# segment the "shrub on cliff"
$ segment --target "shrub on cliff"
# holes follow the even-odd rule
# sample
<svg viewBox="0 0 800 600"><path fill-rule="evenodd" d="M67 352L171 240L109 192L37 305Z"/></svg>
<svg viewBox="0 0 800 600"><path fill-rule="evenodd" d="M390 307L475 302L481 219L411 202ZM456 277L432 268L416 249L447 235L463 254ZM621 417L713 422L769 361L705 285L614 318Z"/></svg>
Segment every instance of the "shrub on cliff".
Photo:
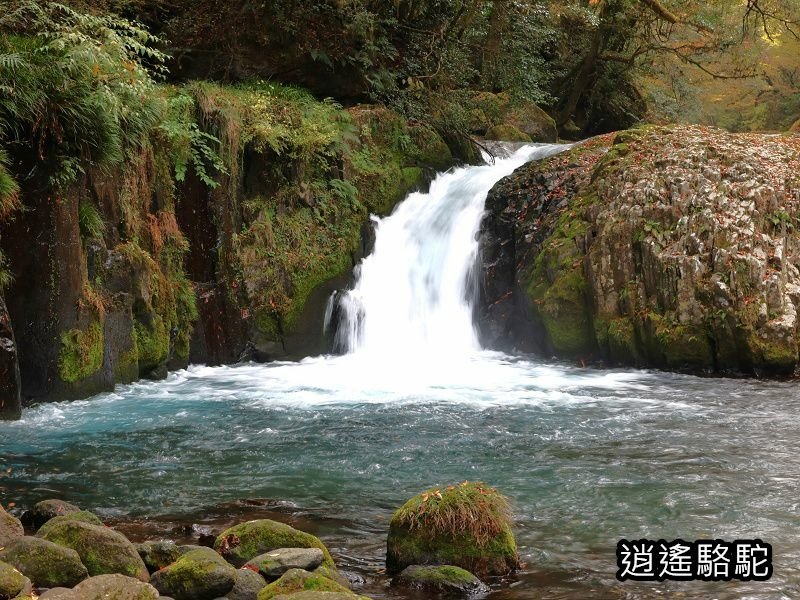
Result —
<svg viewBox="0 0 800 600"><path fill-rule="evenodd" d="M510 507L506 498L495 489L482 483L466 481L460 484L431 489L408 500L394 515L391 521L387 545L387 571L397 574L409 565L447 564L461 567L479 576L501 575L516 569L520 564L512 531Z"/></svg>

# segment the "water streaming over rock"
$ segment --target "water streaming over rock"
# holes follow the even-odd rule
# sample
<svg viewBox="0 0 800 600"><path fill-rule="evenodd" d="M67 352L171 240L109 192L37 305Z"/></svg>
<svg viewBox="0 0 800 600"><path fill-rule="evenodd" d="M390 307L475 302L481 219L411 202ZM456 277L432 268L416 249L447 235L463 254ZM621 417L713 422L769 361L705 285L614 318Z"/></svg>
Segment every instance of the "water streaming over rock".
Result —
<svg viewBox="0 0 800 600"><path fill-rule="evenodd" d="M339 297L339 319L335 347L346 352L382 357L439 356L468 355L480 349L477 334L472 321L472 303L475 296L475 279L473 275L478 249L477 235L487 194L494 184L530 160L546 157L564 149L563 145L549 144L523 147L486 165L459 168L440 175L432 182L429 193L412 193L390 216L375 220L376 234L374 251L357 266L355 287ZM328 321L334 312L329 310Z"/></svg>

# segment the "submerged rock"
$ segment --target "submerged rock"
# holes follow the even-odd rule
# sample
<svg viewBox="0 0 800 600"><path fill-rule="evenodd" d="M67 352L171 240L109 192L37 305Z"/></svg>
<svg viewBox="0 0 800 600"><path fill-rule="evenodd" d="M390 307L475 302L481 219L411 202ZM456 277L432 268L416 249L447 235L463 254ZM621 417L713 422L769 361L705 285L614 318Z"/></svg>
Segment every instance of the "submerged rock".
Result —
<svg viewBox="0 0 800 600"><path fill-rule="evenodd" d="M177 600L211 600L226 595L234 586L236 582L236 570L211 548L198 548L183 555L174 563L154 573L150 580L151 584L162 594L170 596Z"/></svg>
<svg viewBox="0 0 800 600"><path fill-rule="evenodd" d="M25 536L17 538L6 544L4 548L0 549L0 561L4 561L12 565L31 579L35 586L47 588L60 587L73 587L88 577L89 574L78 553L74 550L37 537Z"/></svg>
<svg viewBox="0 0 800 600"><path fill-rule="evenodd" d="M431 489L407 501L392 517L387 543L387 572L395 574L412 565L455 565L479 576L504 575L518 568L520 563L511 527L509 506L506 499L496 490L481 483L464 482L457 485Z"/></svg>
<svg viewBox="0 0 800 600"><path fill-rule="evenodd" d="M51 520L42 527L37 534L38 537L75 550L91 576L117 573L133 577L142 581L148 581L149 574L145 565L131 542L121 534L106 527L64 517L58 517Z"/></svg>
<svg viewBox="0 0 800 600"><path fill-rule="evenodd" d="M236 567L241 567L256 556L282 548L318 548L323 554L322 564L335 569L332 557L322 542L315 536L298 530L288 525L268 519L262 519L242 523L226 530L219 535L214 544L214 548L227 560Z"/></svg>
<svg viewBox="0 0 800 600"><path fill-rule="evenodd" d="M49 499L38 502L29 510L23 513L21 521L26 526L36 531L51 519L60 516L82 512L79 507L70 503L56 499Z"/></svg>
<svg viewBox="0 0 800 600"><path fill-rule="evenodd" d="M254 557L244 567L255 569L267 579L276 579L290 569L302 569L308 571L312 571L322 564L324 557L323 552L318 548L282 548Z"/></svg>
<svg viewBox="0 0 800 600"><path fill-rule="evenodd" d="M470 595L488 592L489 588L471 573L458 567L446 565L438 566L427 566L413 565L406 568L392 580L392 585L438 594Z"/></svg>
<svg viewBox="0 0 800 600"><path fill-rule="evenodd" d="M649 126L596 138L559 155L522 167L491 190L480 236L484 293L479 321L484 344L495 348L534 351L579 361L602 360L616 364L722 372L791 374L798 365L798 306L800 302L800 160L800 140L794 135L732 134L708 127Z"/></svg>

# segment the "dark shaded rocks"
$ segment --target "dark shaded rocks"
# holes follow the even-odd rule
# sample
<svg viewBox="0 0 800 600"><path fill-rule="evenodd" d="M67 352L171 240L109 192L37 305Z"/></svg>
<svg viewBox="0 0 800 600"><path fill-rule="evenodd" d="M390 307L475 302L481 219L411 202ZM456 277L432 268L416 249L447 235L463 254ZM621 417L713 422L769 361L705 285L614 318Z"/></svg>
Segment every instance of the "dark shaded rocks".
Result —
<svg viewBox="0 0 800 600"><path fill-rule="evenodd" d="M236 569L229 564L218 554L210 548L198 548L183 555L174 563L154 573L149 581L161 594L172 596L175 600L212 600L226 595L234 586L236 582Z"/></svg>
<svg viewBox="0 0 800 600"><path fill-rule="evenodd" d="M0 506L0 546L4 545L14 538L20 537L24 535L24 529L19 519L8 513Z"/></svg>
<svg viewBox="0 0 800 600"><path fill-rule="evenodd" d="M29 510L24 512L21 519L23 525L35 531L52 518L80 512L82 510L73 504L56 499L49 499L38 502Z"/></svg>
<svg viewBox="0 0 800 600"><path fill-rule="evenodd" d="M234 587L225 595L228 600L256 600L260 591L267 585L266 580L258 573L247 568L243 568L236 571Z"/></svg>
<svg viewBox="0 0 800 600"><path fill-rule="evenodd" d="M0 294L0 420L14 420L21 417L21 386L17 346L8 311L4 298Z"/></svg>
<svg viewBox="0 0 800 600"><path fill-rule="evenodd" d="M800 141L795 135L731 134L717 129L693 126L648 126L595 138L560 155L525 166L498 183L487 198L487 211L480 234L484 296L478 319L484 343L495 348L531 350L581 362L601 360L608 363L679 370L766 375L790 375L798 368L798 307L800 303L800 232L794 215L800 214Z"/></svg>
<svg viewBox="0 0 800 600"><path fill-rule="evenodd" d="M50 588L57 587L73 587L88 577L89 573L75 550L54 543L37 537L24 536L15 539L7 543L0 551L0 560L9 563L27 576L38 587Z"/></svg>
<svg viewBox="0 0 800 600"><path fill-rule="evenodd" d="M135 545L136 550L146 566L148 571L152 573L169 565L178 560L181 555L185 553L180 546L170 541L147 541Z"/></svg>
<svg viewBox="0 0 800 600"><path fill-rule="evenodd" d="M0 561L0 599L5 600L9 600L21 594L30 592L31 588L31 583L29 579L21 573L13 566L7 563Z"/></svg>
<svg viewBox="0 0 800 600"><path fill-rule="evenodd" d="M327 549L319 539L312 535L295 529L288 525L267 519L262 519L242 523L222 532L217 538L214 544L214 549L220 553L223 557L236 567L241 567L256 556L282 548L317 548L323 552L323 564L335 569L333 561Z"/></svg>
<svg viewBox="0 0 800 600"><path fill-rule="evenodd" d="M267 579L276 579L290 569L302 569L308 571L312 571L322 564L324 557L323 552L318 548L280 548L255 557L247 562L245 567L255 569Z"/></svg>
<svg viewBox="0 0 800 600"><path fill-rule="evenodd" d="M506 93L477 92L472 99L470 126L471 131L492 140L535 142L556 142L558 135L555 121L543 110L533 103L514 99Z"/></svg>
<svg viewBox="0 0 800 600"><path fill-rule="evenodd" d="M488 592L489 588L471 573L458 567L446 565L438 566L427 566L413 565L406 568L392 580L392 585L435 594L442 594L462 596L478 594Z"/></svg>
<svg viewBox="0 0 800 600"><path fill-rule="evenodd" d="M131 542L121 534L106 527L62 517L58 517L51 520L40 529L36 536L75 550L91 576L120 573L144 581L148 581L149 574L145 565Z"/></svg>

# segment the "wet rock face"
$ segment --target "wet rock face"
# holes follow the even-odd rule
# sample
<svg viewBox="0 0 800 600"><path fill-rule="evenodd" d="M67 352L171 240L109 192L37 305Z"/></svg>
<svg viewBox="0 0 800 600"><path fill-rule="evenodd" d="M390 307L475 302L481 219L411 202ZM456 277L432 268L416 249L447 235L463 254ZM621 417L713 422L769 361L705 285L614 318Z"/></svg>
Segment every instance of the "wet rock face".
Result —
<svg viewBox="0 0 800 600"><path fill-rule="evenodd" d="M8 312L4 300L0 296L0 420L20 418L21 412L21 392L17 348Z"/></svg>
<svg viewBox="0 0 800 600"><path fill-rule="evenodd" d="M619 364L721 372L790 374L798 363L797 308L800 297L800 140L792 135L733 134L702 127L649 127L603 136L550 159L525 166L491 190L481 233L483 293L479 319L485 344L504 349L519 348L582 361L601 360Z"/></svg>

